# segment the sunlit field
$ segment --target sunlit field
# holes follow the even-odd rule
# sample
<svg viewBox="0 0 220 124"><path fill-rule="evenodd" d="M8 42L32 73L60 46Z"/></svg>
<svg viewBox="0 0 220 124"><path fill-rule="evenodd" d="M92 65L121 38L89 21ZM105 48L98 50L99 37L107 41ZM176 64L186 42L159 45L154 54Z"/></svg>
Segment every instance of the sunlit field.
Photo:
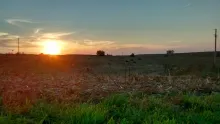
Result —
<svg viewBox="0 0 220 124"><path fill-rule="evenodd" d="M173 124L178 123L219 123L220 109L220 98L219 94L220 90L219 69L212 69L212 58L206 55L203 56L196 54L190 56L186 55L177 55L166 57L163 55L142 55L133 57L127 56L107 56L59 55L54 56L55 51L50 51L48 47L48 53L53 55L0 55L0 81L1 109L0 123L57 123L59 124L64 123L95 123L99 124L106 123L112 124L117 123L169 123ZM220 59L217 58L218 64L220 63ZM190 60L185 63L185 59Z"/></svg>

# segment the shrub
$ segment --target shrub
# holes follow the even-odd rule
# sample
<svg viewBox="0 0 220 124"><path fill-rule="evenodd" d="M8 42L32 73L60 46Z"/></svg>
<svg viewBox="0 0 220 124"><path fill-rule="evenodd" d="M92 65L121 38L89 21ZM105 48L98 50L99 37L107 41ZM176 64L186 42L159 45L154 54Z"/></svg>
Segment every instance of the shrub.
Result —
<svg viewBox="0 0 220 124"><path fill-rule="evenodd" d="M99 56L105 56L105 51L102 50L98 50L96 54Z"/></svg>

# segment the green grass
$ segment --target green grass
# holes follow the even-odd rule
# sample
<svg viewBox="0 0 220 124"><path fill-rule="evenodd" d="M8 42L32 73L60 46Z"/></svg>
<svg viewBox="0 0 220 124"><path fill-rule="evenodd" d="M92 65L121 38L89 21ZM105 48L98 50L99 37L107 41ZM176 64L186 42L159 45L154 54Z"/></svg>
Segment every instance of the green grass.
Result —
<svg viewBox="0 0 220 124"><path fill-rule="evenodd" d="M110 124L114 124L118 123L123 124L162 124L160 123L169 124L179 124L183 123L196 124L215 124L220 123L220 94L203 95L199 96L188 94L149 95L140 93L130 94L119 94L113 95L101 101L97 104L91 103L87 103L59 104L57 103L51 104L41 101L35 104L35 105L29 112L22 114L15 114L6 112L1 108L0 124L63 124L100 124L105 123Z"/></svg>

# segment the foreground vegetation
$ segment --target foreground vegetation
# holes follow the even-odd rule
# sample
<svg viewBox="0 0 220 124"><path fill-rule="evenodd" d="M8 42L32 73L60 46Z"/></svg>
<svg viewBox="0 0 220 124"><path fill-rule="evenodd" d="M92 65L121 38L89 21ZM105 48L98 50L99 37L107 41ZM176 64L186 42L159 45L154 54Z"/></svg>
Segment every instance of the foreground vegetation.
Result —
<svg viewBox="0 0 220 124"><path fill-rule="evenodd" d="M100 124L104 123L113 124L117 123L126 124L134 123L136 124L140 123L149 124L153 123L156 124L164 123L168 124L183 123L196 123L203 124L220 123L220 94L216 93L209 94L197 96L192 94L187 94L149 95L144 94L140 93L133 93L129 94L119 94L113 95L100 101L94 103L92 100L85 103L48 103L40 101L33 106L28 112L20 114L11 113L5 111L3 105L1 108L0 123L11 124L53 124L51 123L60 124L66 124L70 123L77 124Z"/></svg>
<svg viewBox="0 0 220 124"><path fill-rule="evenodd" d="M127 56L107 56L103 57L97 56L80 56L68 55L64 56L24 55L19 56L11 55L0 55L0 70L0 97L2 97L0 108L0 124L67 124L71 123L78 124L98 124L107 123L111 124L118 123L124 124L129 123L145 123L149 124L156 123L166 123L170 124L177 123L203 123L208 124L215 123L220 123L220 80L219 75L220 70L217 68L212 68L212 57L195 55L175 55L167 57L163 55L141 55L133 57ZM220 57L217 60L218 68L220 65ZM141 93L127 93L131 91L134 92L143 92ZM112 94L119 93L115 95Z"/></svg>

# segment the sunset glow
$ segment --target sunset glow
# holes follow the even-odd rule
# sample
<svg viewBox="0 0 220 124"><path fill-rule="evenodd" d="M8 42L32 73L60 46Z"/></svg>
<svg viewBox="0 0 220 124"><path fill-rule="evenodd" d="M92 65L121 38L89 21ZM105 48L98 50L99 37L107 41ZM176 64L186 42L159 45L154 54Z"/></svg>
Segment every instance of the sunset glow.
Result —
<svg viewBox="0 0 220 124"><path fill-rule="evenodd" d="M50 54L84 54L95 55L97 50L101 49L110 54L117 55L130 55L131 53L142 54L162 54L166 53L166 50L172 49L179 53L188 52L213 51L214 41L214 29L218 29L217 34L219 37L220 21L220 16L219 12L220 4L220 0L135 0L116 1L114 2L99 0L94 3L94 1L87 0L60 0L52 3L41 0L30 1L26 0L1 0L0 9L0 54L17 52L17 39L20 38L20 52L23 52L27 54L37 54L41 53ZM220 45L219 38L217 38L217 51L220 50ZM49 40L53 42L45 43L44 42Z"/></svg>
<svg viewBox="0 0 220 124"><path fill-rule="evenodd" d="M52 55L56 55L61 53L61 47L59 43L57 42L59 41L45 41L43 44L44 48L43 53Z"/></svg>

